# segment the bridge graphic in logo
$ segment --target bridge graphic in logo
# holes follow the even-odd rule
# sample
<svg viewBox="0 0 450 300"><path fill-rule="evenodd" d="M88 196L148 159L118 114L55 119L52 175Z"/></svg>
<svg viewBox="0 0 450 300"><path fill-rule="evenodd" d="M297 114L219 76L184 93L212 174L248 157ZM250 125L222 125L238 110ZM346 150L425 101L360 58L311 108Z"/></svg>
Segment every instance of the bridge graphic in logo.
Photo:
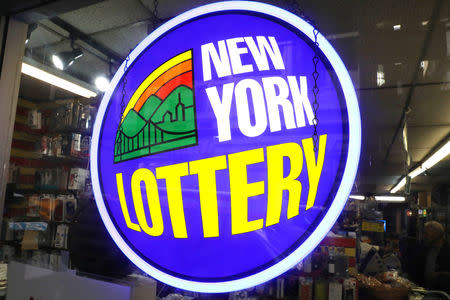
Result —
<svg viewBox="0 0 450 300"><path fill-rule="evenodd" d="M124 111L117 131L115 143L114 158L114 163L159 153L197 145L197 133L194 100L192 65L192 49L175 56L158 67L146 78L133 94Z"/></svg>

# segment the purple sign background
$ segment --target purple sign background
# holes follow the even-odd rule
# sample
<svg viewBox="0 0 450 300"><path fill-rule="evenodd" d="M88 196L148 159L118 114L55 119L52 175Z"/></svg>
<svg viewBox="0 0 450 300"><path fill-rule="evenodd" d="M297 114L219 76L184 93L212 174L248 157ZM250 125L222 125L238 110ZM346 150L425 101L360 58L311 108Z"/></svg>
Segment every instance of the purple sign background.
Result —
<svg viewBox="0 0 450 300"><path fill-rule="evenodd" d="M216 171L220 237L203 238L202 218L200 208L197 175L182 177L183 199L188 238L184 239L173 238L164 180L158 180L159 193L164 223L164 234L155 238L144 233L131 230L126 226L118 196L115 173L123 173L124 188L131 219L137 224L136 214L133 207L130 183L133 172L139 168L148 168L153 172L158 167L290 142L301 144L301 140L313 136L313 126L287 130L281 117L281 131L271 133L268 127L262 136L252 138L246 137L238 129L234 97L231 109L231 141L218 142L216 119L205 91L208 87L217 86L220 95L224 84L251 78L261 83L261 78L275 76L286 78L290 76L307 76L309 101L314 99L312 94L313 50L302 34L279 21L274 21L263 15L227 12L203 16L185 23L168 32L146 49L129 68L127 73L126 102L145 78L163 62L184 51L193 49L194 86L198 136L198 145L114 164L114 145L117 129L121 116L122 81L116 87L103 120L98 151L100 183L104 200L119 233L134 251L155 268L177 277L204 282L242 278L272 266L295 250L314 229L328 209L339 185L346 159L348 138L347 113L340 88L334 73L323 55L318 67L319 77L319 134L328 134L324 165L314 206L305 212L305 208L309 187L305 159L299 180L303 183L299 215L290 219L286 218L287 201L283 202L280 223L251 232L231 236L230 199L228 169ZM212 67L213 80L203 82L200 45L227 39L248 36L274 36L279 46L286 69L276 71L271 62L269 71L258 71L252 56L248 53L241 56L244 64L252 64L255 72L229 76L218 79ZM263 162L248 166L248 182L264 181L266 194L249 198L248 220L265 219L267 204L267 163ZM150 217L143 187L145 214L150 225ZM290 170L287 162L284 170Z"/></svg>

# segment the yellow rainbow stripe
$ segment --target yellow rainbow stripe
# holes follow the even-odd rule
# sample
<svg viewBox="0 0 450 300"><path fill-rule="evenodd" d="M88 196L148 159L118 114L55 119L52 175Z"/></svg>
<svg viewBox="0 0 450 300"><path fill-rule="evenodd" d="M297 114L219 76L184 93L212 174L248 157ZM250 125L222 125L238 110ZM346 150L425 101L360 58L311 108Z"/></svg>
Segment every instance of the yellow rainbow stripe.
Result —
<svg viewBox="0 0 450 300"><path fill-rule="evenodd" d="M182 53L172 58L161 65L150 74L139 86L133 94L124 111L121 121L122 122L130 110L133 109L140 97L149 85L165 72L176 65L192 58L192 50L187 51Z"/></svg>

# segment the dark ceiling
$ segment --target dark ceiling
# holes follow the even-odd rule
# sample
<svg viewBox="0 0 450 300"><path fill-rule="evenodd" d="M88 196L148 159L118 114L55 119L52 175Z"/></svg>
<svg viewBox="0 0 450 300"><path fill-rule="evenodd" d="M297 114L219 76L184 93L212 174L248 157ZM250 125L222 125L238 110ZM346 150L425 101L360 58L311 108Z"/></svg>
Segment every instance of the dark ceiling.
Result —
<svg viewBox="0 0 450 300"><path fill-rule="evenodd" d="M307 16L314 17L322 33L329 39L348 67L358 92L363 130L363 142L360 167L355 186L355 193L388 193L404 172L405 154L401 141L402 132L397 130L404 111L407 119L408 129L408 143L413 165L422 160L444 139L450 135L450 1L436 0L369 0L365 1L303 0L298 3ZM16 17L29 22L38 21L38 28L33 32L25 54L47 65L52 53L70 49L70 34L75 37L75 44L84 50L84 56L75 62L68 72L72 75L92 84L94 77L103 74L109 76L128 53L151 31L158 20L166 20L191 8L214 1L186 0L159 1L156 19L154 12L154 0L109 0L102 1L61 1L49 1L34 8L30 5L8 9L16 12ZM450 183L450 155L437 166L413 180L412 190L419 191L431 190L436 184ZM39 88L31 79L24 77L22 81L21 96L26 97L38 92L40 97L50 97L55 91L50 92L48 87ZM263 1L290 9L294 8L293 1ZM377 73L381 69L384 73L384 84L377 84ZM401 30L394 31L393 25L401 24Z"/></svg>

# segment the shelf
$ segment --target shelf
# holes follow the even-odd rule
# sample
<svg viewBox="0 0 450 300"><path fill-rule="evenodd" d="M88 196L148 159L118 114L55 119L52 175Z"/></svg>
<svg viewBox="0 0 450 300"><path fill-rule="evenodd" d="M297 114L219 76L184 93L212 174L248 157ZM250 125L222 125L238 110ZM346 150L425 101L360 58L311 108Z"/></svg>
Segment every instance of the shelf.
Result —
<svg viewBox="0 0 450 300"><path fill-rule="evenodd" d="M19 241L15 240L0 240L0 245L18 246L22 245L21 244Z"/></svg>
<svg viewBox="0 0 450 300"><path fill-rule="evenodd" d="M55 251L55 250L58 251L68 251L68 249L66 248L49 247L44 246L40 246L39 249L35 249L36 252L36 250L40 250Z"/></svg>
<svg viewBox="0 0 450 300"><path fill-rule="evenodd" d="M16 223L25 222L42 222L60 224L65 224L70 225L71 223L72 222L64 221L47 220L43 220L38 217L14 217L10 218L5 218L5 220L11 221Z"/></svg>
<svg viewBox="0 0 450 300"><path fill-rule="evenodd" d="M91 193L87 194L81 192L77 190L55 190L49 189L51 190L45 189L14 189L14 193L17 194L25 196L27 195L38 194L43 194L64 195L69 195L73 196L78 200L87 200L94 199L94 195ZM12 204L10 203L15 203L15 201L10 201L7 203ZM25 200L21 197L20 196L21 200L19 201ZM20 198L17 195L16 198Z"/></svg>
<svg viewBox="0 0 450 300"><path fill-rule="evenodd" d="M57 162L67 162L82 163L86 163L89 161L89 157L83 157L65 156L58 157L56 156L50 156L42 155L41 158L43 160Z"/></svg>
<svg viewBox="0 0 450 300"><path fill-rule="evenodd" d="M76 193L75 193L71 190L45 189L39 189L33 188L35 189L16 189L15 188L14 193L19 194L27 194L25 195L32 194L67 194L74 195L76 198Z"/></svg>
<svg viewBox="0 0 450 300"><path fill-rule="evenodd" d="M82 135L84 136L88 135L91 136L92 134L93 129L85 129L87 130L79 129L74 129L66 128L68 129L49 130L43 133L42 135L49 135L66 134L70 134L74 133L77 134L77 133Z"/></svg>
<svg viewBox="0 0 450 300"><path fill-rule="evenodd" d="M62 251L68 251L68 248L60 248L48 246L38 246L38 249L34 249L24 250L27 251L35 251L42 250L53 251L57 250ZM18 247L21 246L21 242L16 240L11 240L13 241L0 241L0 245L6 245Z"/></svg>

